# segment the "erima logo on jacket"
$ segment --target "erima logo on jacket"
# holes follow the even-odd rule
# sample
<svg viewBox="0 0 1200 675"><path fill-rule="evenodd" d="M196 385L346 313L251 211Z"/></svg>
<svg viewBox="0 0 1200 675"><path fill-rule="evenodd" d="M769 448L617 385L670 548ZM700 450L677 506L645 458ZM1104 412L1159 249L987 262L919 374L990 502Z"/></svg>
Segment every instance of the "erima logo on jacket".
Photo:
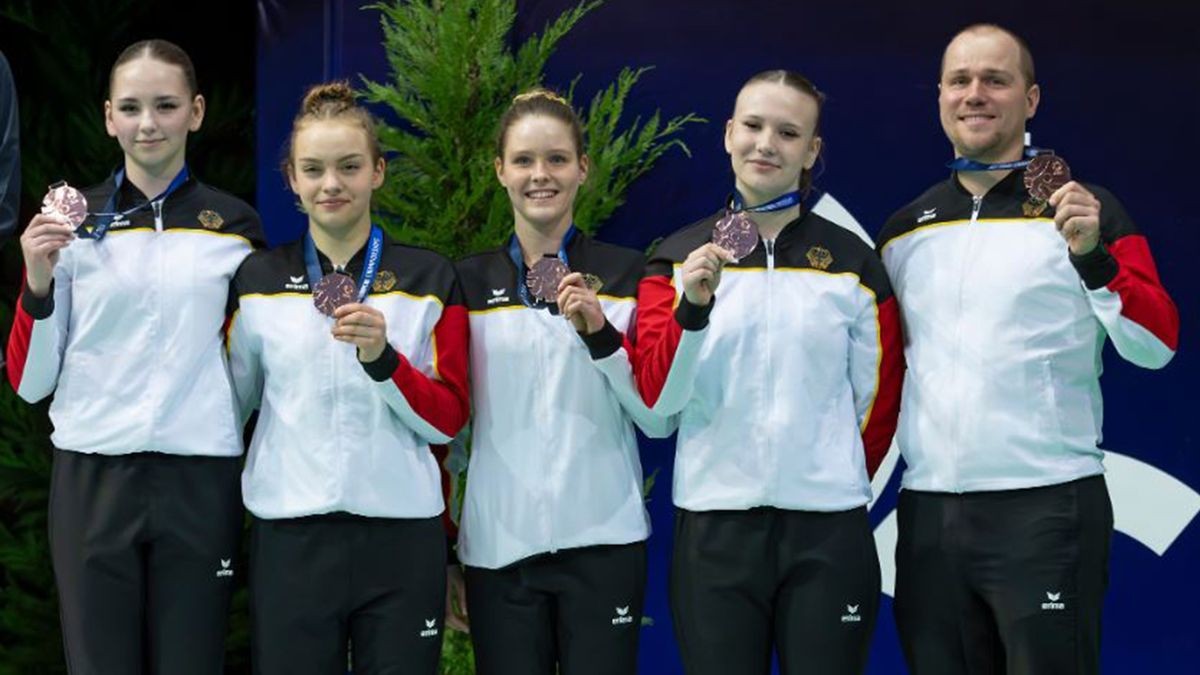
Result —
<svg viewBox="0 0 1200 675"><path fill-rule="evenodd" d="M433 637L437 635L439 631L436 627L437 622L436 617L424 621L425 628L419 633L420 637Z"/></svg>
<svg viewBox="0 0 1200 675"><path fill-rule="evenodd" d="M1061 596L1061 592L1056 593L1046 592L1046 597L1048 601L1041 603L1041 610L1065 610L1065 603L1060 601Z"/></svg>
<svg viewBox="0 0 1200 675"><path fill-rule="evenodd" d="M633 617L629 615L630 608L629 606L619 607L619 606L615 608L616 615L611 620L612 625L616 626L617 625L629 624L633 622Z"/></svg>
<svg viewBox="0 0 1200 675"><path fill-rule="evenodd" d="M862 616L858 613L860 605L853 605L847 604L846 607L847 613L841 616L841 622L847 623L862 622Z"/></svg>
<svg viewBox="0 0 1200 675"><path fill-rule="evenodd" d="M492 297L488 298L486 302L489 305L508 303L510 300L506 288L499 288L497 289L491 289Z"/></svg>

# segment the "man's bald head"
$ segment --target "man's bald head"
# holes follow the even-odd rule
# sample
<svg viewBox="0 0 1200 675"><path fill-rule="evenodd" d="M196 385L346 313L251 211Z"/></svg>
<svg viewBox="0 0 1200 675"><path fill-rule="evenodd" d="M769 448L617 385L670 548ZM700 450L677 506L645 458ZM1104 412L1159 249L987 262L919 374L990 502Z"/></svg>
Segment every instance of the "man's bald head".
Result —
<svg viewBox="0 0 1200 675"><path fill-rule="evenodd" d="M939 81L945 70L945 56L950 47L961 37L968 34L997 33L1007 37L1012 41L1019 54L1019 66L1022 77L1025 81L1023 86L1027 89L1036 83L1036 78L1032 54L1026 42L1014 33L995 24L980 23L968 26L957 33L948 44L946 49L943 53L942 63L939 72Z"/></svg>

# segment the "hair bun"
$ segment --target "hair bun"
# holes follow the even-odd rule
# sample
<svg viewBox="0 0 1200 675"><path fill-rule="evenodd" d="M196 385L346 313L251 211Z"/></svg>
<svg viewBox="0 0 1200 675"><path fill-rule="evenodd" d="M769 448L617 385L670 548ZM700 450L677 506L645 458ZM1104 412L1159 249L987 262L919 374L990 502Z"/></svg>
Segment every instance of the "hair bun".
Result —
<svg viewBox="0 0 1200 675"><path fill-rule="evenodd" d="M310 88L303 99L302 108L302 114L315 114L328 107L334 109L329 112L337 113L355 107L355 93L347 81L336 81L316 85Z"/></svg>

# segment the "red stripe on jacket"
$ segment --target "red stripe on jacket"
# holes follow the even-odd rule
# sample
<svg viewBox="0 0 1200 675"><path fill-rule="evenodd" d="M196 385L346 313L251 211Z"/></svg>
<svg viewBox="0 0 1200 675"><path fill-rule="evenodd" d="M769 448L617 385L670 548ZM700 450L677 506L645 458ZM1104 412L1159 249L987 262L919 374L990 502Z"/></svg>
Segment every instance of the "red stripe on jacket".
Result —
<svg viewBox="0 0 1200 675"><path fill-rule="evenodd" d="M897 427L904 370L903 342L898 305L894 296L877 305L879 340L881 351L878 375L878 386L867 423L862 432L868 475L873 477L888 451Z"/></svg>
<svg viewBox="0 0 1200 675"><path fill-rule="evenodd" d="M647 276L639 283L635 337L635 349L633 359L638 389L647 406L653 407L661 394L682 334L682 328L674 317L676 293L671 277L661 276Z"/></svg>
<svg viewBox="0 0 1200 675"><path fill-rule="evenodd" d="M1179 316L1176 306L1162 285L1146 239L1141 235L1127 235L1116 240L1109 248L1109 252L1119 263L1117 276L1106 285L1108 289L1118 294L1122 304L1122 316L1145 328L1172 351L1176 351L1178 346Z"/></svg>
<svg viewBox="0 0 1200 675"><path fill-rule="evenodd" d="M28 358L34 321L33 317L26 312L22 304L22 299L25 291L23 289L15 304L15 316L6 348L7 372L9 381L15 392L19 390L25 366Z"/></svg>
<svg viewBox="0 0 1200 675"><path fill-rule="evenodd" d="M399 363L391 378L412 409L423 419L447 436L454 437L467 421L469 413L469 395L467 382L469 329L466 308L461 305L448 305L444 310L433 331L434 378L430 378L413 366L403 354L399 354Z"/></svg>

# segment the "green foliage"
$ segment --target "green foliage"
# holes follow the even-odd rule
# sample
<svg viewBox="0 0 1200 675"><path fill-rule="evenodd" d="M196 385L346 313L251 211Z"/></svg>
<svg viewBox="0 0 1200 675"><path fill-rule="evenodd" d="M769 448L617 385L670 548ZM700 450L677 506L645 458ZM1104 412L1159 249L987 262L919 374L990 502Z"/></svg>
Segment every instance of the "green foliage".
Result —
<svg viewBox="0 0 1200 675"><path fill-rule="evenodd" d="M384 83L364 80L366 100L386 106L397 122L380 126L380 138L390 160L387 182L375 195L381 223L399 240L434 249L453 257L499 245L512 230L511 207L493 172L494 144L498 121L516 94L541 84L543 68L560 40L601 2L588 0L568 10L514 50L510 38L516 13L516 0L395 0L369 6L380 12L390 79ZM596 95L582 116L591 163L588 181L581 188L575 203L575 222L589 233L623 203L626 189L670 148L688 149L675 135L685 124L703 121L691 113L663 121L657 111L650 119L621 123L629 92L648 69L626 69L606 88Z"/></svg>

